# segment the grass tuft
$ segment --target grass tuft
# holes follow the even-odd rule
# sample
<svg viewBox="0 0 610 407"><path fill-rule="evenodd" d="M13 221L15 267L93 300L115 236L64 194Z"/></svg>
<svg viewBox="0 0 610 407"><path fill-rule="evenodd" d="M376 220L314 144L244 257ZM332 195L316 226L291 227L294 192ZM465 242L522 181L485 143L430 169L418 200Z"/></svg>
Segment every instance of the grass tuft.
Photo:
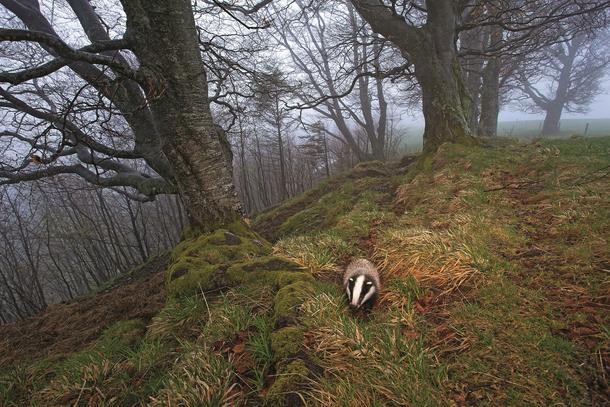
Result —
<svg viewBox="0 0 610 407"><path fill-rule="evenodd" d="M274 247L274 254L291 261L306 269L315 276L320 277L333 277L340 273L342 268L341 264L354 253L352 246L336 234L330 233L322 233L309 236L299 236L286 238L279 241Z"/></svg>
<svg viewBox="0 0 610 407"><path fill-rule="evenodd" d="M374 257L383 271L386 279L406 279L413 277L423 286L436 289L442 294L447 294L457 289L480 272L474 265L483 261L477 258L473 247L466 243L462 233L453 231L437 232L421 228L413 228L409 229L390 229L381 235L375 249Z"/></svg>

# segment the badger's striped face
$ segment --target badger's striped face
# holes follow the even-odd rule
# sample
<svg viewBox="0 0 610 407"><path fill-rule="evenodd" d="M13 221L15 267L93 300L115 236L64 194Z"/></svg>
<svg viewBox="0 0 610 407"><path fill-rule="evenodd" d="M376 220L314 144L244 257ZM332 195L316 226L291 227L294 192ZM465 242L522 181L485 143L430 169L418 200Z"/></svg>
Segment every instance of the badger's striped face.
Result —
<svg viewBox="0 0 610 407"><path fill-rule="evenodd" d="M357 275L349 278L346 288L346 292L348 297L350 308L358 309L369 302L371 302L376 293L376 289L372 280L368 277L364 275Z"/></svg>

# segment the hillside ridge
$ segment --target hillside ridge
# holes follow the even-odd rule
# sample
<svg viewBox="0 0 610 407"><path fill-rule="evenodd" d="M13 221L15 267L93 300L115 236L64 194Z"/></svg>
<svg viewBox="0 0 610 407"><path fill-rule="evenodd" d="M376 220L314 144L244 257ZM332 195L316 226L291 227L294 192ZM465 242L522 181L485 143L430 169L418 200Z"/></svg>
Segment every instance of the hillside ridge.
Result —
<svg viewBox="0 0 610 407"><path fill-rule="evenodd" d="M86 342L72 347L18 356L22 343L10 341L17 331L0 326L0 405L70 405L192 405L203 402L212 405L483 405L503 403L513 405L603 405L610 400L608 387L610 332L608 286L610 226L610 138L575 138L568 140L543 140L530 144L501 141L478 147L443 145L435 155L386 164L375 162L365 163L253 219L252 230L239 223L218 231L184 240L142 279L132 283L164 288L163 300L128 313L98 329ZM353 256L369 256L381 269L385 287L378 304L370 314L350 314L338 283L343 265ZM121 296L103 297L126 288L129 284L91 296L118 301ZM22 329L35 329L31 319Z"/></svg>

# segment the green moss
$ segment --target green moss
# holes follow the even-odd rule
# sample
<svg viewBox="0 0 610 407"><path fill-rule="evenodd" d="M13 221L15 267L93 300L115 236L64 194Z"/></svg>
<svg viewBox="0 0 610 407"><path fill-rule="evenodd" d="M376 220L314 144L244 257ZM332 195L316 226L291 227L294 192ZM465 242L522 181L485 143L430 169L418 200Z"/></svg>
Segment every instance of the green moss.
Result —
<svg viewBox="0 0 610 407"><path fill-rule="evenodd" d="M211 290L215 287L213 277L215 268L214 265L196 266L191 266L187 268L182 264L177 270L186 270L186 273L175 279L169 283L169 292L171 296L182 297Z"/></svg>
<svg viewBox="0 0 610 407"><path fill-rule="evenodd" d="M274 359L277 361L281 361L290 357L298 353L303 350L304 329L301 327L290 326L292 327L285 327L273 332L270 337L271 348L274 353Z"/></svg>
<svg viewBox="0 0 610 407"><path fill-rule="evenodd" d="M241 284L252 284L271 287L277 287L278 283L278 279L282 279L285 275L293 274L297 276L305 275L296 264L287 261L275 256L264 256L230 265L225 272L221 273L219 279L224 283L221 285L227 285L231 286Z"/></svg>
<svg viewBox="0 0 610 407"><path fill-rule="evenodd" d="M307 381L309 371L303 360L297 359L284 366L278 371L274 382L269 389L265 398L268 405L280 407L294 405L301 405L302 403L299 392Z"/></svg>
<svg viewBox="0 0 610 407"><path fill-rule="evenodd" d="M274 308L274 320L277 321L283 318L293 318L297 316L298 312L298 307L303 303L304 299L313 293L313 286L311 282L302 280L303 281L298 281L283 287L279 289L275 297Z"/></svg>
<svg viewBox="0 0 610 407"><path fill-rule="evenodd" d="M315 278L309 273L303 272L285 271L275 272L274 277L275 285L278 287L282 287L290 285L298 282L313 283Z"/></svg>
<svg viewBox="0 0 610 407"><path fill-rule="evenodd" d="M219 229L212 232L185 240L176 246L171 255L172 261L166 273L166 280L170 297L186 296L213 289L219 286L228 285L222 278L223 273L231 264L247 262L251 259L270 254L270 245L254 232L249 231L241 222L237 222L224 229Z"/></svg>

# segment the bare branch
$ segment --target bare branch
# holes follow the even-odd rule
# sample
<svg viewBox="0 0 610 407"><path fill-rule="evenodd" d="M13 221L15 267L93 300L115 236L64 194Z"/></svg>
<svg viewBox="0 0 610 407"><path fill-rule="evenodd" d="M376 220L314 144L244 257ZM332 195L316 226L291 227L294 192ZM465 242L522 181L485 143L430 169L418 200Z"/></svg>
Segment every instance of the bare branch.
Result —
<svg viewBox="0 0 610 407"><path fill-rule="evenodd" d="M70 64L74 60L72 59L60 57L36 67L17 72L0 72L0 82L7 82L15 85L35 78L39 78L50 74ZM125 48L126 42L124 39L118 40L106 41L89 45L74 51L79 54L88 54ZM120 64L122 69L126 65ZM106 59L109 57L103 57Z"/></svg>
<svg viewBox="0 0 610 407"><path fill-rule="evenodd" d="M72 48L55 35L49 34L42 32L29 30L3 29L0 28L0 42L5 41L27 41L40 43L52 48L62 59L72 61L80 61L112 67L118 73L126 77L137 81L141 83L146 83L149 78L140 71L132 69L128 66L119 62L114 58L94 53L90 50L104 50L126 48L129 43L123 39L119 40L103 41L78 50ZM62 67L68 64L63 62L56 62L50 67L55 68L56 64L63 63ZM48 62L44 69L49 70Z"/></svg>

